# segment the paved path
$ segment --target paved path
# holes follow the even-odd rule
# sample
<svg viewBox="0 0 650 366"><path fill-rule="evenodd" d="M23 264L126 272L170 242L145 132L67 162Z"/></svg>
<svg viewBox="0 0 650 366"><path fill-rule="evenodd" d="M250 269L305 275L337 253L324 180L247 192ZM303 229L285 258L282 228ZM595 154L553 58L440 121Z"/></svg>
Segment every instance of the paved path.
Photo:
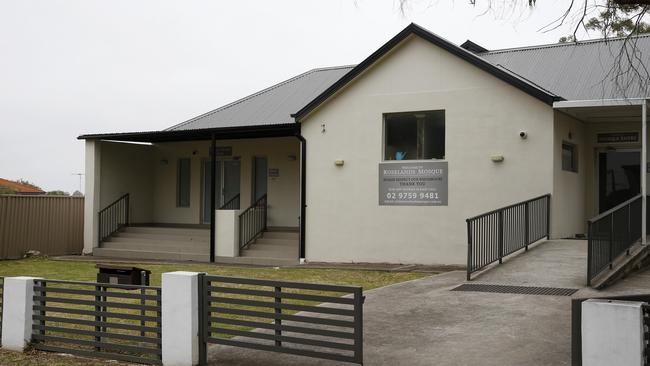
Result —
<svg viewBox="0 0 650 366"><path fill-rule="evenodd" d="M505 294L448 291L465 281L465 272L455 271L368 291L364 311L364 356L366 365L503 365L570 365L570 297ZM623 281L604 293L584 288L586 245L584 241L551 241L537 246L493 269L477 276L475 282L581 288L574 297L619 293L650 292L650 270ZM210 347L209 359L216 365L331 365L337 362L229 347Z"/></svg>

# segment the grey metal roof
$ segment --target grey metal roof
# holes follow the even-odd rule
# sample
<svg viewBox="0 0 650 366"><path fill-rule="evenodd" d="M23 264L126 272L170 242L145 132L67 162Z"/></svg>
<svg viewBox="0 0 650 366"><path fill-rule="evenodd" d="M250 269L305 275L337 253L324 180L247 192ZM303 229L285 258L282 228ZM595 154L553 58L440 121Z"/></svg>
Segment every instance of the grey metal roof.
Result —
<svg viewBox="0 0 650 366"><path fill-rule="evenodd" d="M499 50L477 53L481 57L495 65L502 67L568 100L616 99L621 98L640 98L650 96L649 90L644 90L637 76L630 74L624 75L619 81L619 85L615 82L616 65L629 66L626 56L621 63L617 59L623 44L623 39L615 39L584 41L576 43L566 43ZM650 34L631 37L627 44L628 50L632 49L632 44L636 45L637 55L631 58L634 65L650 69Z"/></svg>
<svg viewBox="0 0 650 366"><path fill-rule="evenodd" d="M567 100L580 100L637 98L650 97L649 93L633 74L622 78L624 90L614 81L612 74L623 40L619 39L597 40L487 51L474 43L468 50L467 41L462 48L452 44L411 23L402 33L415 32L420 35L435 40L437 44L471 62L479 59L488 61L477 65L494 73L500 69L501 77L520 87ZM321 101L317 99L339 84L343 84L357 75L352 71L356 65L312 69L311 70L236 101L161 131L167 133L188 133L210 129L255 128L282 128L296 122L291 115ZM635 65L650 69L650 34L630 38L628 49L633 42L639 53L633 57ZM111 138L112 134L102 135L85 135L78 138ZM373 61L371 56L358 67ZM143 138L135 132L131 139ZM115 138L126 138L121 134L115 134ZM382 48L391 46L391 40ZM399 35L393 38L399 40Z"/></svg>
<svg viewBox="0 0 650 366"><path fill-rule="evenodd" d="M354 66L338 66L340 67L320 68L311 70L251 95L184 122L168 128L168 131L188 130L221 127L233 127L271 125L293 123L292 113L296 112L348 72Z"/></svg>

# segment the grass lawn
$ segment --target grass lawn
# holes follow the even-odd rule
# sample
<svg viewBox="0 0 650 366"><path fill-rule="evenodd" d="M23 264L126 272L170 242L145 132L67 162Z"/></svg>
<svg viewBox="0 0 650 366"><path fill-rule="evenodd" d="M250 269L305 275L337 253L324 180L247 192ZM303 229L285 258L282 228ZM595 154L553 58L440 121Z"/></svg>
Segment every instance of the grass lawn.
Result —
<svg viewBox="0 0 650 366"><path fill-rule="evenodd" d="M139 263L135 262L130 265L152 270L151 285L160 287L161 273L180 270L186 271L205 272L215 275L258 278L316 283L360 286L367 290L392 284L420 278L431 275L430 273L374 271L347 269L280 268L240 267L205 264L167 264ZM31 258L29 259L0 261L0 276L33 276L48 279L84 281L95 282L97 270L94 262L74 261L60 261L44 258ZM109 363L108 361L84 359L33 351L23 354L18 354L0 350L0 365L18 364L33 365L86 365L90 364L103 365ZM112 365L120 364L110 361Z"/></svg>

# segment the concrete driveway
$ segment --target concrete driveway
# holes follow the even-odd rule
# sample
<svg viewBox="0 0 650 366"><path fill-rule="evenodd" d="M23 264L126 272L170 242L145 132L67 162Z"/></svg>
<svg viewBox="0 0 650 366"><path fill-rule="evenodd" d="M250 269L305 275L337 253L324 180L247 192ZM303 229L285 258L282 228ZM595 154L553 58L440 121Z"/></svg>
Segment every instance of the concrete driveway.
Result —
<svg viewBox="0 0 650 366"><path fill-rule="evenodd" d="M524 365L569 365L571 353L570 344L570 297L449 291L465 281L465 272L456 271L389 286L365 292L366 298L364 309L364 360L366 365ZM643 273L624 281L604 293L583 288L585 243L581 241L551 241L534 247L529 251L507 261L501 266L478 276L474 282L582 288L573 297L648 291L650 273ZM211 363L217 365L331 365L337 362L230 347L210 346L209 358Z"/></svg>

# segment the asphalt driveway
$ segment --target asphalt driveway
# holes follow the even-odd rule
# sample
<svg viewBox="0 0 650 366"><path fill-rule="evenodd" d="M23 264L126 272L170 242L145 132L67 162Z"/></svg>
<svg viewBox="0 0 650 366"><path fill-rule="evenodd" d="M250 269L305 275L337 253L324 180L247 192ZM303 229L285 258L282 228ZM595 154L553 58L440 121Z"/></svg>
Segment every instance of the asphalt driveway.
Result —
<svg viewBox="0 0 650 366"><path fill-rule="evenodd" d="M364 309L364 360L366 365L500 365L569 365L571 357L570 303L572 297L449 291L465 282L465 272L456 271L367 291ZM473 283L513 284L530 286L539 285L580 288L573 297L619 293L648 292L650 271L632 277L603 292L584 288L585 243L581 241L551 241L537 246L493 269L477 276ZM210 346L209 357L211 363L217 365L329 365L343 363L225 346Z"/></svg>

